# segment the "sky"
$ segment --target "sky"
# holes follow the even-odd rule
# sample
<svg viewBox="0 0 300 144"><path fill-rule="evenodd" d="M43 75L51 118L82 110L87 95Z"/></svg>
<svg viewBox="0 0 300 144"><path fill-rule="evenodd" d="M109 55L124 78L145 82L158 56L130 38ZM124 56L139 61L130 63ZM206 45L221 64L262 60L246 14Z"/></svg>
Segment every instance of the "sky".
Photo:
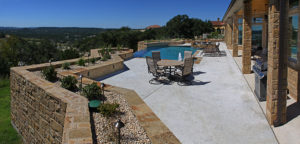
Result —
<svg viewBox="0 0 300 144"><path fill-rule="evenodd" d="M127 26L131 28L144 28L150 25L158 24L159 25L165 25L168 20L179 14L186 14L192 18L198 18L204 20L216 20L219 16L221 20L229 5L230 0L0 0L0 26L9 27L85 27L108 28L119 28L123 26Z"/></svg>

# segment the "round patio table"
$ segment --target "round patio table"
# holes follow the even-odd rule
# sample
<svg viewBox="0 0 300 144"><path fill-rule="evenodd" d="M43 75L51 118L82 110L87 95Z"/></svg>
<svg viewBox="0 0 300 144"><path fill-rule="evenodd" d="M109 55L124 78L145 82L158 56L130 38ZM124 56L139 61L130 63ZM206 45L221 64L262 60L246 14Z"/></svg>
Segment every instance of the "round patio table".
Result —
<svg viewBox="0 0 300 144"><path fill-rule="evenodd" d="M175 69L173 72L173 75L172 74L172 67L181 66L185 63L184 62L175 60L170 60L164 59L157 62L158 67L159 66L168 67L169 69L169 79L174 80L175 80L175 77L172 76L176 74L175 73Z"/></svg>
<svg viewBox="0 0 300 144"><path fill-rule="evenodd" d="M157 65L162 66L170 67L175 66L180 66L184 64L182 61L172 60L171 60L164 59L159 61L158 60Z"/></svg>

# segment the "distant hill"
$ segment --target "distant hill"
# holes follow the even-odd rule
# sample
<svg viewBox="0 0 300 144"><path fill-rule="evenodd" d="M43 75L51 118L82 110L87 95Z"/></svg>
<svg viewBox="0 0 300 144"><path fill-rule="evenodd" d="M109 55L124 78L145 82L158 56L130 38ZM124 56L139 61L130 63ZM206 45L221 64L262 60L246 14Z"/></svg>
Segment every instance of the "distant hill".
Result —
<svg viewBox="0 0 300 144"><path fill-rule="evenodd" d="M98 34L108 30L112 30L113 29L95 28L88 28L68 27L32 27L26 28L6 27L0 27L0 33L2 33L10 35L15 35L21 37L27 38L48 39L59 42L66 42L78 40L87 37L92 37Z"/></svg>

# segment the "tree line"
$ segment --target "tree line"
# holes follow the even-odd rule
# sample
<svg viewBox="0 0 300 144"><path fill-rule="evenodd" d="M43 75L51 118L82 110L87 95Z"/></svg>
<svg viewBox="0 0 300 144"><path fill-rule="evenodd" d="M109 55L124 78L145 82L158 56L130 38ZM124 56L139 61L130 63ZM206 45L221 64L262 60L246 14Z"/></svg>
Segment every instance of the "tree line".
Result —
<svg viewBox="0 0 300 144"><path fill-rule="evenodd" d="M14 36L10 36L9 38L3 39L0 40L0 76L4 76L9 74L9 68L11 67L23 65L28 65L48 62L50 59L57 60L63 60L67 59L78 58L79 56L79 51L75 49L70 49L62 50L56 48L55 43L54 43L48 40L43 39L38 41L34 41L26 40L26 39Z"/></svg>
<svg viewBox="0 0 300 144"><path fill-rule="evenodd" d="M119 46L126 47L137 50L137 41L161 39L184 38L193 38L201 35L204 33L209 33L213 31L212 24L208 21L203 21L200 19L190 18L186 15L178 15L167 22L166 25L155 29L148 29L143 32L135 29L131 29L128 27L123 27L119 29L96 29L96 32L92 32L94 29L85 29L67 28L66 30L62 28L48 28L26 29L22 29L21 32L14 31L15 29L10 30L0 28L0 76L7 75L9 74L9 68L14 66L23 65L28 65L48 62L50 59L57 60L62 60L76 58L80 57L80 54L87 52L91 49L105 47L115 47ZM66 39L66 33L68 36L70 32L73 35L83 35L83 37L70 40ZM62 48L58 46L63 43L67 45ZM5 38L5 34L12 35L8 38Z"/></svg>
<svg viewBox="0 0 300 144"><path fill-rule="evenodd" d="M166 25L160 28L150 29L145 30L147 31L142 32L137 30L133 30L127 27L123 27L119 29L115 30L109 30L99 34L97 36L77 41L74 43L74 47L77 47L81 51L88 51L92 48L99 47L104 47L109 45L113 47L120 45L136 50L138 41L149 40L162 39L183 38L187 38L191 39L204 33L208 33L213 32L213 28L211 22L207 21L203 21L200 19L190 18L186 15L177 15L166 23Z"/></svg>

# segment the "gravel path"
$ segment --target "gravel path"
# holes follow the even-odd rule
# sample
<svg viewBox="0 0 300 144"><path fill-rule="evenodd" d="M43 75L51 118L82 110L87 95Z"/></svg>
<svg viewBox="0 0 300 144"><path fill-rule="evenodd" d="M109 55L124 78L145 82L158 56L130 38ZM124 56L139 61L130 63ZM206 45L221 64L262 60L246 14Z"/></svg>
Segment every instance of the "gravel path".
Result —
<svg viewBox="0 0 300 144"><path fill-rule="evenodd" d="M141 143L146 144L150 144L151 142L149 138L144 130L140 125L137 119L133 113L132 113L131 109L126 101L122 96L122 95L110 92L105 92L105 95L107 99L104 103L117 103L120 105L119 110L121 114L110 118L106 118L104 117L99 113L94 112L93 117L95 122L95 126L98 144L107 143L114 143L115 139L114 133L117 131L113 128L113 123L120 119L125 125L126 126L121 129L121 143L132 144Z"/></svg>

